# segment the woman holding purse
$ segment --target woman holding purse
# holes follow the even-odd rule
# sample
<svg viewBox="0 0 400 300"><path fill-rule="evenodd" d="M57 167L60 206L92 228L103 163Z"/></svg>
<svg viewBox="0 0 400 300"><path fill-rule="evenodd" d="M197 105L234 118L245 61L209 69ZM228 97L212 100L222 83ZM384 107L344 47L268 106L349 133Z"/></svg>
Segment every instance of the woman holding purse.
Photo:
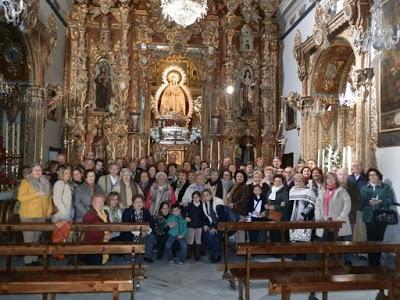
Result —
<svg viewBox="0 0 400 300"><path fill-rule="evenodd" d="M265 204L266 212L266 216L268 220L273 221L283 221L287 220L287 212L289 197L288 192L285 188L284 183L284 176L280 174L275 174L273 180L273 185L270 192L267 195L267 204ZM271 242L281 242L281 237L280 232L275 230L270 232L270 236Z"/></svg>
<svg viewBox="0 0 400 300"><path fill-rule="evenodd" d="M392 189L389 185L382 182L383 177L380 171L374 168L372 168L367 171L368 184L361 188L361 194L363 202L362 206L363 214L363 220L366 224L367 234L367 241L383 241L384 236L387 225L387 223L379 220L379 212L383 210L389 210L390 206L394 204L394 194ZM368 255L369 265L374 266L379 266L381 253L370 253Z"/></svg>

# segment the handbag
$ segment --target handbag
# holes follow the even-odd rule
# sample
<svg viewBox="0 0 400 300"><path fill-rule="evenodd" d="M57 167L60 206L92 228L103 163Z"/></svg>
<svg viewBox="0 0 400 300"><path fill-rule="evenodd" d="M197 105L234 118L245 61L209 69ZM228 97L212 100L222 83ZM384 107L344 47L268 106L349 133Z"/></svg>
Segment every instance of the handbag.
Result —
<svg viewBox="0 0 400 300"><path fill-rule="evenodd" d="M275 210L268 210L268 220L275 221L281 221L282 215L282 213Z"/></svg>
<svg viewBox="0 0 400 300"><path fill-rule="evenodd" d="M374 210L373 217L374 221L378 223L382 223L388 225L394 225L398 224L398 214L396 211L389 209L376 209L378 210Z"/></svg>
<svg viewBox="0 0 400 300"><path fill-rule="evenodd" d="M295 242L307 242L311 241L312 229L290 229L289 232L289 240Z"/></svg>

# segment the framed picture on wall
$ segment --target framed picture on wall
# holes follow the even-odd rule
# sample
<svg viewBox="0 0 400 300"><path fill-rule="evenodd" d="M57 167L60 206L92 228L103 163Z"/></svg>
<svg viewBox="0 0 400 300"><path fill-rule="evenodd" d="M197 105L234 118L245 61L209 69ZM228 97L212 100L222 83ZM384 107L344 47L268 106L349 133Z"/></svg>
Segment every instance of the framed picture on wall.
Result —
<svg viewBox="0 0 400 300"><path fill-rule="evenodd" d="M296 110L292 108L287 104L285 104L286 109L285 110L286 116L285 114L286 120L286 131L294 129L297 127L297 114Z"/></svg>
<svg viewBox="0 0 400 300"><path fill-rule="evenodd" d="M378 146L383 147L397 146L400 145L400 44L389 50L385 49L382 52L382 58L376 71L378 108L379 116L379 131ZM391 24L400 24L400 2L397 0L386 0L383 5L383 20L384 26Z"/></svg>

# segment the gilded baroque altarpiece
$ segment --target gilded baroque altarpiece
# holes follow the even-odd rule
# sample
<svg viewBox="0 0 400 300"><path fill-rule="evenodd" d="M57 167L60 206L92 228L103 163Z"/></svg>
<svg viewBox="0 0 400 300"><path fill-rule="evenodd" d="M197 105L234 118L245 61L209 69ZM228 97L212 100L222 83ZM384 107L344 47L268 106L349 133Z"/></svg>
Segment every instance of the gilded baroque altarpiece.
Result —
<svg viewBox="0 0 400 300"><path fill-rule="evenodd" d="M181 161L199 154L215 166L224 156L239 159L238 143L248 127L256 142L254 149L256 155L271 158L274 154L279 109L279 69L280 53L279 30L276 20L276 12L279 1L252 1L246 0L208 1L208 13L205 19L186 28L181 27L162 18L158 0L104 0L100 1L76 0L70 11L66 55L64 111L64 144L71 161L79 161L85 152L93 151L93 139L100 128L104 135L105 159L110 160L120 157L137 158L150 154L166 159L173 154ZM225 92L227 85L235 87L231 95Z"/></svg>

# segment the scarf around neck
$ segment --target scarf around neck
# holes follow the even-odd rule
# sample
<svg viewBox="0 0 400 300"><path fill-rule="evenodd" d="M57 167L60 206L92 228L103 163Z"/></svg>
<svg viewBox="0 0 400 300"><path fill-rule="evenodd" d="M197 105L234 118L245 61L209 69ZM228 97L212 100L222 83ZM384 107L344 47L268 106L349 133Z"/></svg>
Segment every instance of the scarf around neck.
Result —
<svg viewBox="0 0 400 300"><path fill-rule="evenodd" d="M323 210L325 218L328 218L329 216L329 209L330 203L332 199L337 187L336 184L330 185L327 184L326 186L326 190L323 199Z"/></svg>
<svg viewBox="0 0 400 300"><path fill-rule="evenodd" d="M271 188L271 192L268 198L270 200L274 200L272 201L276 200L276 196L277 192L283 188L283 186L278 187L272 186Z"/></svg>

